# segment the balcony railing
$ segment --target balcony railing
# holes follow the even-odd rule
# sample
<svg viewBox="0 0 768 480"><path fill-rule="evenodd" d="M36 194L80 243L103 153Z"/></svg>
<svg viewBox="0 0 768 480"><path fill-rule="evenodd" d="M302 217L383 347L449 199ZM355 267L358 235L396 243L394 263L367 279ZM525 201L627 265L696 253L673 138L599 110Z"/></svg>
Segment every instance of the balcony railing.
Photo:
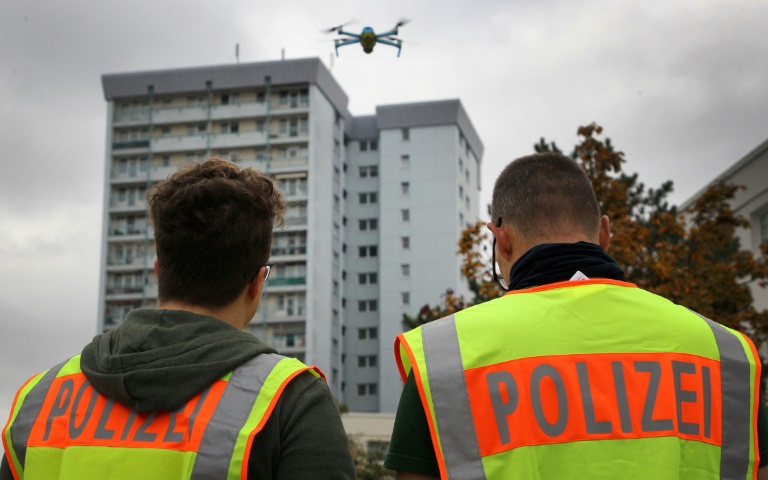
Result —
<svg viewBox="0 0 768 480"><path fill-rule="evenodd" d="M282 286L305 285L306 283L306 276L275 276L269 278L268 282L270 286Z"/></svg>
<svg viewBox="0 0 768 480"><path fill-rule="evenodd" d="M296 246L276 246L272 247L271 254L273 256L296 255L305 255L307 251L307 245L298 245Z"/></svg>
<svg viewBox="0 0 768 480"><path fill-rule="evenodd" d="M306 344L306 334L287 334L285 335L275 335L268 339L268 343L272 346L278 349L303 348Z"/></svg>
<svg viewBox="0 0 768 480"><path fill-rule="evenodd" d="M111 266L120 266L139 265L143 265L144 260L144 256L109 256L107 260L107 264Z"/></svg>
<svg viewBox="0 0 768 480"><path fill-rule="evenodd" d="M208 104L199 104L180 106L164 106L152 108L153 122L157 124L164 123L196 120L201 121L205 120L207 116ZM212 119L222 118L226 119L239 116L255 116L266 115L267 104L263 101L239 101L226 104L211 104L211 115ZM144 106L142 107L129 107L116 110L113 118L115 123L148 123L150 107ZM304 109L309 107L309 101L291 101L281 104L278 99L270 101L270 111L281 110Z"/></svg>
<svg viewBox="0 0 768 480"><path fill-rule="evenodd" d="M108 285L106 288L106 294L124 294L139 293L143 292L144 286L142 285L135 286L135 285L130 286L118 285Z"/></svg>
<svg viewBox="0 0 768 480"><path fill-rule="evenodd" d="M127 149L148 148L149 144L149 139L140 139L138 140L129 140L113 141L112 150Z"/></svg>
<svg viewBox="0 0 768 480"><path fill-rule="evenodd" d="M116 227L109 230L109 236L124 236L145 235L147 232L146 228L136 227L131 229ZM153 229L149 229L149 235L153 237Z"/></svg>
<svg viewBox="0 0 768 480"><path fill-rule="evenodd" d="M306 225L307 221L307 216L293 216L289 217L285 217L285 225L288 226L302 225Z"/></svg>

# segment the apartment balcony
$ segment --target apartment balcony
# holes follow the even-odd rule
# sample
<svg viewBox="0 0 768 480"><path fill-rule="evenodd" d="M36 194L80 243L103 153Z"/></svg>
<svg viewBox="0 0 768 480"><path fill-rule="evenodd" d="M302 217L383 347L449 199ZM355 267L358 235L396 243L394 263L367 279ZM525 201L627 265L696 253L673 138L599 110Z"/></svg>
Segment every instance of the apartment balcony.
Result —
<svg viewBox="0 0 768 480"><path fill-rule="evenodd" d="M131 153L134 151L142 151L148 148L150 140L149 137L143 137L143 138L123 140L113 140L112 145L112 151L120 151L120 153Z"/></svg>
<svg viewBox="0 0 768 480"><path fill-rule="evenodd" d="M146 285L107 285L106 292L105 301L130 300L140 300L143 298L157 298L158 294L158 287L156 283L150 283Z"/></svg>
<svg viewBox="0 0 768 480"><path fill-rule="evenodd" d="M242 168L251 168L263 172L268 172L269 174L290 173L307 171L308 167L308 161L307 157L272 157L271 159L261 158L256 159L252 158L246 159L239 159L234 162Z"/></svg>
<svg viewBox="0 0 768 480"><path fill-rule="evenodd" d="M269 170L270 174L299 172L308 170L308 157L275 157L270 160L269 165Z"/></svg>
<svg viewBox="0 0 768 480"><path fill-rule="evenodd" d="M283 231L290 232L299 231L303 231L307 230L307 216L292 216L290 217L285 217L285 227Z"/></svg>
<svg viewBox="0 0 768 480"><path fill-rule="evenodd" d="M128 229L124 227L114 227L108 233L108 241L111 242L142 241L148 236L151 240L154 236L154 231L151 227L148 233L144 227L136 227L132 229Z"/></svg>
<svg viewBox="0 0 768 480"><path fill-rule="evenodd" d="M183 106L165 106L152 109L152 123L156 125L163 124L203 122L208 120L208 104L203 104ZM265 117L267 113L267 103L256 101L212 105L210 111L210 117L212 121L251 117ZM148 125L150 108L146 107L138 107L136 108L128 108L116 111L113 118L113 125L117 127ZM270 104L270 114L300 113L308 110L309 106L308 102L290 102L281 106L277 100Z"/></svg>
<svg viewBox="0 0 768 480"><path fill-rule="evenodd" d="M259 309L251 323L259 323L263 322L270 323L293 322L301 322L306 321L306 309L302 306L294 307L282 309L272 308Z"/></svg>
<svg viewBox="0 0 768 480"><path fill-rule="evenodd" d="M270 276L266 285L265 290L271 293L284 293L305 291L306 287L306 276Z"/></svg>
<svg viewBox="0 0 768 480"><path fill-rule="evenodd" d="M282 354L287 354L304 352L306 349L306 334L286 334L284 335L274 335L262 340L276 349Z"/></svg>
<svg viewBox="0 0 768 480"><path fill-rule="evenodd" d="M110 202L110 213L120 213L143 212L147 209L147 205L143 198L141 200L125 201L120 201L114 200Z"/></svg>
<svg viewBox="0 0 768 480"><path fill-rule="evenodd" d="M118 272L142 270L145 266L144 256L124 256L109 256L107 259L107 271L112 272ZM153 268L153 264L155 256L153 253L150 258L147 258L146 267L150 269Z"/></svg>
<svg viewBox="0 0 768 480"><path fill-rule="evenodd" d="M178 136L161 136L152 139L152 149L153 153L159 153L179 151L206 151L208 147L207 133L200 134Z"/></svg>
<svg viewBox="0 0 768 480"><path fill-rule="evenodd" d="M306 261L307 245L296 245L294 246L274 246L272 247L270 260L274 263L296 261Z"/></svg>
<svg viewBox="0 0 768 480"><path fill-rule="evenodd" d="M117 169L113 170L111 177L111 185L134 184L146 184L148 176L151 182L161 181L166 179L177 170L178 166L158 166L150 168L149 172L145 169L130 169L124 172L121 172Z"/></svg>

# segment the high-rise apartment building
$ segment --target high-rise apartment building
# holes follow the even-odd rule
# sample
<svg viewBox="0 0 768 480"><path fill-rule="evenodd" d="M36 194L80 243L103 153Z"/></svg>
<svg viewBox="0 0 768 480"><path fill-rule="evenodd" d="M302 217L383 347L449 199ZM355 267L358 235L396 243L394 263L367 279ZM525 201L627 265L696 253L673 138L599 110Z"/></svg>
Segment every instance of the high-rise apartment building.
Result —
<svg viewBox="0 0 768 480"><path fill-rule="evenodd" d="M157 281L152 268L155 256L152 227L148 222L144 195L149 185L164 179L181 165L215 155L269 174L284 192L289 203L285 227L274 232L271 261L274 265L261 307L248 327L251 332L280 351L322 368L333 393L353 411L394 411L401 389L392 354L392 341L402 329L402 313L415 313L423 304L436 302L448 286L468 295L455 252L460 231L477 218L482 143L458 100L377 107L376 116L353 117L347 110L348 97L318 59L295 60L104 75L102 79L108 110L104 221L99 309L99 331L116 327L128 311L141 306L157 307Z"/></svg>

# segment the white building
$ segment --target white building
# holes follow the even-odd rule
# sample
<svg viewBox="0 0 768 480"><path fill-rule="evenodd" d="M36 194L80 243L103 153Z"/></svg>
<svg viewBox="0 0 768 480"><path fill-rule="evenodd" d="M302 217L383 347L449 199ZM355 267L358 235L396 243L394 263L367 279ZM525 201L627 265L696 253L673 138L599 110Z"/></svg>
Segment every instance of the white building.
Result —
<svg viewBox="0 0 768 480"><path fill-rule="evenodd" d="M731 183L744 186L745 189L737 191L735 197L730 204L735 214L740 215L747 219L751 225L751 229L738 229L735 234L739 239L741 248L751 251L755 256L761 255L760 245L768 243L768 140L766 140L716 178L713 182L722 179L726 179ZM751 286L755 307L758 311L768 309L768 289L762 288L755 281ZM683 204L681 208L687 208L707 189L708 184Z"/></svg>
<svg viewBox="0 0 768 480"><path fill-rule="evenodd" d="M482 144L458 100L378 107L375 116L352 117L347 110L348 97L318 59L294 60L104 75L102 81L108 108L104 220L98 330L113 329L132 308L157 306L157 283L152 267L155 256L152 228L148 225L144 194L150 185L167 177L181 164L201 160L211 153L268 173L280 184L290 203L286 227L274 233L271 260L275 266L265 291L265 300L249 327L251 332L283 353L319 366L326 374L333 393L353 411L394 411L401 388L391 349L404 312L415 313L426 303L435 304L446 287L468 295L455 252L460 230L477 219Z"/></svg>

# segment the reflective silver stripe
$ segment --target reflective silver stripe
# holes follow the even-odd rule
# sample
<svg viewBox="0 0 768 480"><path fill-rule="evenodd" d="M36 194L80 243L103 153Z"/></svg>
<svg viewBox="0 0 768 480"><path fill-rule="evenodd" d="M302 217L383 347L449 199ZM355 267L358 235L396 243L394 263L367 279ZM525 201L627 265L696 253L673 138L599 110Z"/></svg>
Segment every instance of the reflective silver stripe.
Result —
<svg viewBox="0 0 768 480"><path fill-rule="evenodd" d="M722 403L722 428L721 471L720 478L726 480L742 480L746 478L749 468L750 434L752 430L750 419L752 402L750 364L742 344L736 336L721 325L697 313L712 329L720 355Z"/></svg>
<svg viewBox="0 0 768 480"><path fill-rule="evenodd" d="M462 360L455 323L455 317L452 315L444 319L427 324L422 327L422 338L428 378L443 457L448 479L481 480L486 479L470 407Z"/></svg>
<svg viewBox="0 0 768 480"><path fill-rule="evenodd" d="M261 354L246 362L234 370L211 419L206 426L191 474L191 480L221 479L226 478L239 432L245 424L263 385L277 363L286 357L275 354Z"/></svg>
<svg viewBox="0 0 768 480"><path fill-rule="evenodd" d="M14 421L10 428L12 443L17 458L22 469L25 469L26 452L28 440L35 422L40 415L44 401L51 386L58 373L69 360L68 359L50 369L28 393L25 398Z"/></svg>

